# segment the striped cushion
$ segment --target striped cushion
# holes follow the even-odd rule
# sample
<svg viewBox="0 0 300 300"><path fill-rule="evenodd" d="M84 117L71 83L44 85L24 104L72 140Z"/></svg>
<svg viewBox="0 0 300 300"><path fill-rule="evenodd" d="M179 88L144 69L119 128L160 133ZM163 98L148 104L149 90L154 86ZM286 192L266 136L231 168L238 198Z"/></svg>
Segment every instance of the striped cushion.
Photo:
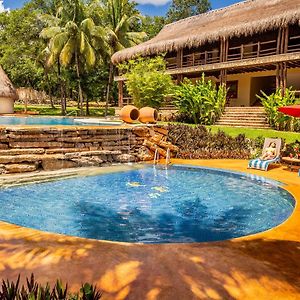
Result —
<svg viewBox="0 0 300 300"><path fill-rule="evenodd" d="M250 161L248 167L253 169L257 169L265 171L267 171L270 164L278 161L278 158L276 158L271 160L267 160L255 159Z"/></svg>

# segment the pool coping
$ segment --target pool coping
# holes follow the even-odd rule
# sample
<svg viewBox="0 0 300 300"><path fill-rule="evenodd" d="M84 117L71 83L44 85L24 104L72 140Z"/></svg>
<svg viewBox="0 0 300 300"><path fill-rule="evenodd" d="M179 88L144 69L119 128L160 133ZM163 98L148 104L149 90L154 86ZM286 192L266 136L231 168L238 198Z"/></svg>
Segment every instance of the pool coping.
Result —
<svg viewBox="0 0 300 300"><path fill-rule="evenodd" d="M43 281L53 282L59 277L70 283L71 290L78 289L83 280L96 284L107 294L107 299L125 299L129 295L129 299L161 299L148 296L153 293L165 299L294 299L300 298L300 275L298 271L300 264L300 179L296 173L291 173L282 167L278 167L266 172L255 170L247 170L247 160L171 160L176 164L222 169L261 176L284 183L284 188L293 195L296 202L294 212L286 222L265 232L226 241L182 244L134 244L92 240L49 233L0 222L0 257L7 264L0 264L0 276L15 279L18 273L28 277L32 271Z"/></svg>

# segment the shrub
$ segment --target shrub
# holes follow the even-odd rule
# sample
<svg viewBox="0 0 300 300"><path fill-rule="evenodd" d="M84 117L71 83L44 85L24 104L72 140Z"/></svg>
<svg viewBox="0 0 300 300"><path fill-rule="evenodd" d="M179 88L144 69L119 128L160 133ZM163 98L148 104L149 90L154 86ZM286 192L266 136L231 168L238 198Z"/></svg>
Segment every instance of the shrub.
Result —
<svg viewBox="0 0 300 300"><path fill-rule="evenodd" d="M264 107L268 117L269 124L274 128L280 130L284 130L291 131L298 130L300 124L298 120L294 118L281 113L278 110L279 107L293 105L297 102L296 101L295 92L291 88L285 89L285 94L286 95L282 96L282 89L277 89L273 94L269 95L265 94L262 90L261 92L262 96L258 95L257 96L261 101Z"/></svg>
<svg viewBox="0 0 300 300"><path fill-rule="evenodd" d="M187 125L168 125L169 135L169 141L173 144L179 147L178 158L189 159L225 159L229 158L236 159L247 159L251 157L251 141L244 136L246 135L240 135L234 138L226 134L222 131L220 131L216 134L212 134L211 131L204 126L200 125L194 127Z"/></svg>
<svg viewBox="0 0 300 300"><path fill-rule="evenodd" d="M191 80L185 79L180 85L175 88L174 99L174 103L179 110L181 120L185 118L185 121L194 123L195 124L201 124L210 125L214 123L219 119L224 109L226 101L226 96L227 92L224 86L217 88L214 83L210 80L206 81L204 74L203 74L201 79L194 84Z"/></svg>
<svg viewBox="0 0 300 300"><path fill-rule="evenodd" d="M285 156L299 159L300 157L300 140L299 142L298 140L293 143L289 144L286 144L283 150L283 156Z"/></svg>
<svg viewBox="0 0 300 300"><path fill-rule="evenodd" d="M22 299L37 300L98 300L102 297L102 293L94 286L87 283L83 285L79 293L75 294L68 293L68 286L63 285L59 279L52 289L49 284L43 285L38 284L35 280L33 275L31 275L31 278L26 280L26 285L20 286L20 275L16 282L4 281L3 279L0 289L0 300L18 300Z"/></svg>
<svg viewBox="0 0 300 300"><path fill-rule="evenodd" d="M119 68L122 72L126 74L126 87L129 94L132 98L134 104L138 107L149 106L154 108L158 108L162 105L165 98L167 96L171 93L173 85L172 79L170 75L166 73L166 63L163 57L159 56L154 58L139 58L135 60L130 60L130 61L119 66Z"/></svg>
<svg viewBox="0 0 300 300"><path fill-rule="evenodd" d="M204 126L200 125L194 126L179 124L170 124L168 127L169 134L168 135L169 142L179 147L179 151L176 158L189 159L247 159L259 157L261 155L265 139L264 137L258 137L255 139L247 139L244 134L241 134L236 137L232 137L222 131L219 131L214 135L211 130ZM288 144L286 147L290 147Z"/></svg>

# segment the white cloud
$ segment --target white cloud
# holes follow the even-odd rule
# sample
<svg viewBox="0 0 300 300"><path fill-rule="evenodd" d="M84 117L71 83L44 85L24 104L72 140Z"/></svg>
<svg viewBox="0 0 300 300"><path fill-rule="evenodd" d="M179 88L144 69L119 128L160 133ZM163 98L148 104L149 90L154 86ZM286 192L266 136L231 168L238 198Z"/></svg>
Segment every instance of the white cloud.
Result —
<svg viewBox="0 0 300 300"><path fill-rule="evenodd" d="M136 0L135 2L139 3L140 4L151 4L157 6L162 6L170 2L172 0Z"/></svg>
<svg viewBox="0 0 300 300"><path fill-rule="evenodd" d="M8 8L7 10L4 6L3 1L0 1L0 13L7 12L10 10Z"/></svg>

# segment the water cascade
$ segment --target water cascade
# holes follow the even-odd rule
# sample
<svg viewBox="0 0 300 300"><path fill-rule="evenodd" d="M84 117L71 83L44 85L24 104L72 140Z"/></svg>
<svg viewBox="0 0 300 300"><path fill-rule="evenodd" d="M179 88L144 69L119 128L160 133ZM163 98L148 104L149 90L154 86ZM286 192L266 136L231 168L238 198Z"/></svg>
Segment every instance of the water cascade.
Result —
<svg viewBox="0 0 300 300"><path fill-rule="evenodd" d="M167 167L170 163L171 161L171 153L169 148L168 147L166 154L166 165Z"/></svg>
<svg viewBox="0 0 300 300"><path fill-rule="evenodd" d="M159 154L158 149L155 150L154 159L154 164L157 164L159 161Z"/></svg>

